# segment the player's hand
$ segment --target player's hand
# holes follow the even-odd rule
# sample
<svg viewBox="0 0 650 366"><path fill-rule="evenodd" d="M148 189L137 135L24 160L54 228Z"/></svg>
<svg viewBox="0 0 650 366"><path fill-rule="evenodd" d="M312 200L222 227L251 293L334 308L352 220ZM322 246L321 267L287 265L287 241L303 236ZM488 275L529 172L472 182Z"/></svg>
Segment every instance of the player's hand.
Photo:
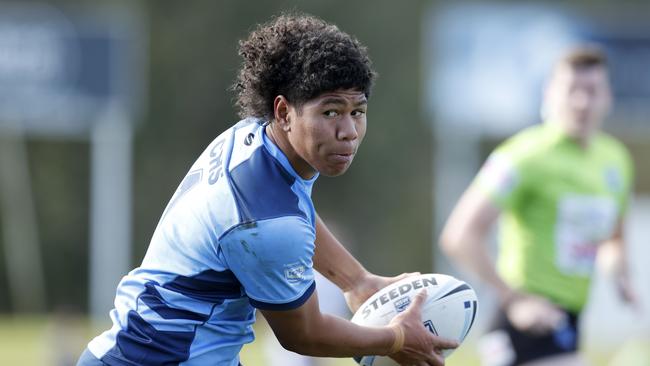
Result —
<svg viewBox="0 0 650 366"><path fill-rule="evenodd" d="M542 297L530 294L517 293L505 306L505 312L511 324L519 331L540 335L549 333L565 324L568 320L566 315L563 311L546 299Z"/></svg>
<svg viewBox="0 0 650 366"><path fill-rule="evenodd" d="M411 304L406 311L399 314L390 322L389 326L401 327L404 335L404 343L403 348L399 352L389 355L393 359L402 366L420 365L440 366L444 366L444 358L441 352L446 349L452 349L458 347L458 342L440 337L434 335L425 328L421 319L421 311L422 305L426 297L426 291L424 290L415 296Z"/></svg>
<svg viewBox="0 0 650 366"><path fill-rule="evenodd" d="M617 241L609 241L601 245L598 252L597 261L598 268L608 277L612 279L621 300L635 310L639 312L643 311L639 297L632 283L630 276L629 269L625 255L620 245L616 245Z"/></svg>
<svg viewBox="0 0 650 366"><path fill-rule="evenodd" d="M381 289L404 278L415 275L419 275L419 272L406 273L393 277L378 276L368 272L364 277L359 280L351 290L344 292L345 299L352 313L355 313L358 309L368 298Z"/></svg>
<svg viewBox="0 0 650 366"><path fill-rule="evenodd" d="M642 308L641 303L637 294L631 282L628 271L620 271L616 276L615 280L617 289L620 296L623 302L627 304L637 311L642 313Z"/></svg>

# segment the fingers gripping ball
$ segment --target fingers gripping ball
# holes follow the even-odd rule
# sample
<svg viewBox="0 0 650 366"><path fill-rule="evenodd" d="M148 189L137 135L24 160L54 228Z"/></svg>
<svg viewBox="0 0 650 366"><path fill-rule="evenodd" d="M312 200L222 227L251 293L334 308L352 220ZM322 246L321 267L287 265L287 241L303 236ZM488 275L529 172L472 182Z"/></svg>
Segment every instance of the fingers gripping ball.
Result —
<svg viewBox="0 0 650 366"><path fill-rule="evenodd" d="M395 316L408 308L416 295L424 289L428 292L421 311L423 325L435 335L461 342L465 339L475 321L478 309L478 303L475 291L465 282L448 275L438 274L423 274L406 278L392 284L380 290L365 301L354 315L351 321L357 324L367 326L387 326ZM363 366L381 366L398 365L388 357L374 356L370 355L355 360ZM442 353L446 358L454 350L446 350Z"/></svg>

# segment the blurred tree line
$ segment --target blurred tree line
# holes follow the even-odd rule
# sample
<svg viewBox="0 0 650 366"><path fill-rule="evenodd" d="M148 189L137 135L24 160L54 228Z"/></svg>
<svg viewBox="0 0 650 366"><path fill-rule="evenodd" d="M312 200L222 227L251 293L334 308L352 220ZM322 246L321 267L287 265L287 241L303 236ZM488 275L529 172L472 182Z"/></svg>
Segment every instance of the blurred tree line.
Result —
<svg viewBox="0 0 650 366"><path fill-rule="evenodd" d="M345 176L334 179L321 177L315 187L313 197L317 210L341 235L344 242L370 270L387 275L405 271L430 271L432 261L431 132L421 113L421 17L429 3L415 0L403 5L388 0L332 1L269 1L199 0L190 1L152 0L130 3L146 15L149 33L148 66L148 101L134 138L133 193L133 267L139 264L162 211L192 162L211 140L238 120L233 104L233 94L229 89L238 68L237 42L259 23L287 10L308 12L334 23L367 46L379 76L369 106L367 135L353 166ZM46 281L47 309L53 310L63 307L81 311L87 310L90 174L89 145L85 142L28 138L27 146ZM8 294L5 254L0 249L0 312L13 311ZM71 7L92 5L92 1L51 1L56 6Z"/></svg>
<svg viewBox="0 0 650 366"><path fill-rule="evenodd" d="M423 114L422 33L424 15L436 2L416 0L400 3L388 0L326 1L287 0L273 1L198 0L186 1L160 0L120 1L145 15L149 48L143 51L147 56L147 102L134 136L133 193L133 267L140 263L161 213L190 165L213 138L238 120L230 88L239 66L236 43L257 25L284 11L300 11L310 13L336 24L366 45L379 75L369 106L367 135L351 169L343 177L334 178L320 177L312 193L316 209L368 269L386 275L407 271L431 271L433 234L432 201L433 140L430 125ZM48 311L62 308L87 311L90 184L90 150L87 142L28 138L27 149L45 274ZM627 141L637 161L637 191L650 192L650 176L639 158L650 155L650 145L643 136ZM0 312L17 311L11 306L0 224ZM54 0L47 3L70 9L112 2L108 0ZM574 6L606 5L608 1L571 1ZM485 156L499 141L487 139L482 149Z"/></svg>

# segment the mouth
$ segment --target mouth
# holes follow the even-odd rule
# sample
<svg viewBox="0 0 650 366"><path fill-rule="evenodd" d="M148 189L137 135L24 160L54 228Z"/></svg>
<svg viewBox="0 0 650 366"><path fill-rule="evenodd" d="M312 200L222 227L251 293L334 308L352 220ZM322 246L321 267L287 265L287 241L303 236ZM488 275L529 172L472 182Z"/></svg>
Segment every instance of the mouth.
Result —
<svg viewBox="0 0 650 366"><path fill-rule="evenodd" d="M355 153L340 152L342 153L336 153L330 154L330 160L335 163L340 164L349 163L353 160L354 154Z"/></svg>

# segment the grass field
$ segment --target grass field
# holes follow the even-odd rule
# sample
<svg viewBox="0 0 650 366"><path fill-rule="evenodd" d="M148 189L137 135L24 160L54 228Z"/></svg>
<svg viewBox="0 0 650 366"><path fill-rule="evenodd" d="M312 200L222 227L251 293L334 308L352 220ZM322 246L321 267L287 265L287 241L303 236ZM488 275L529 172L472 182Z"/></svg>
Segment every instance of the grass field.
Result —
<svg viewBox="0 0 650 366"><path fill-rule="evenodd" d="M14 317L6 316L0 316L0 365L41 366L67 366L76 364L76 359L90 339L108 326L98 326L97 330L93 330L86 320L67 316L18 316ZM262 321L256 325L256 341L244 347L241 356L242 363L247 366L264 366L269 365L265 356L265 344L267 337L272 336ZM477 361L469 354L459 351L451 357L447 364L453 366L466 366L477 365ZM350 359L322 359L318 366L353 366L357 364Z"/></svg>
<svg viewBox="0 0 650 366"><path fill-rule="evenodd" d="M0 317L0 365L41 366L64 366L74 365L78 356L89 339L105 328L103 326L94 331L85 319L67 316L34 316L8 317ZM629 342L615 355L596 354L594 349L589 356L596 366L650 366L650 342L638 341ZM267 337L271 336L269 330L265 327L263 322L258 322L256 328L257 340L253 343L245 346L241 355L242 363L247 366L266 366L270 365L265 357L265 344ZM464 345L447 360L446 365L451 366L475 366L480 365L475 355L473 345L468 343ZM349 359L323 359L318 366L355 366L355 362Z"/></svg>

